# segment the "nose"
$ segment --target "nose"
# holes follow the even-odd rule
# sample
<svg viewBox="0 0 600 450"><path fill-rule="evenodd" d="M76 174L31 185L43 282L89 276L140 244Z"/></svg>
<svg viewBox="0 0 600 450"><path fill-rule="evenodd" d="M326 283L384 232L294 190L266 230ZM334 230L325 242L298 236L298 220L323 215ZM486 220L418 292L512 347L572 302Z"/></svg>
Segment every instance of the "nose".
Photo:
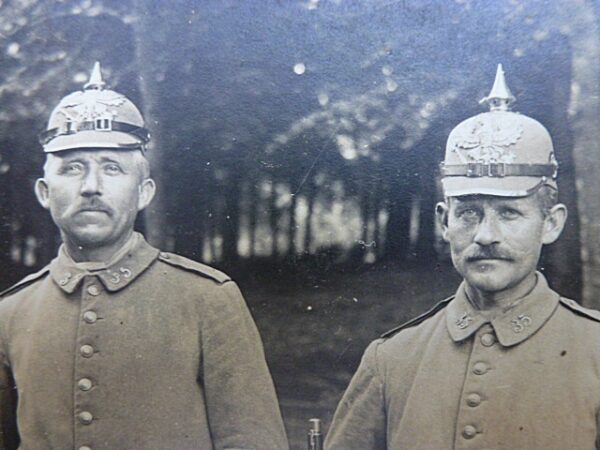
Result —
<svg viewBox="0 0 600 450"><path fill-rule="evenodd" d="M103 184L102 179L98 171L92 168L86 172L82 180L81 187L81 195L86 196L102 195L102 186Z"/></svg>
<svg viewBox="0 0 600 450"><path fill-rule="evenodd" d="M498 243L500 240L500 231L498 221L493 215L486 214L477 226L476 235L475 233L474 241L478 244L482 246L487 246Z"/></svg>

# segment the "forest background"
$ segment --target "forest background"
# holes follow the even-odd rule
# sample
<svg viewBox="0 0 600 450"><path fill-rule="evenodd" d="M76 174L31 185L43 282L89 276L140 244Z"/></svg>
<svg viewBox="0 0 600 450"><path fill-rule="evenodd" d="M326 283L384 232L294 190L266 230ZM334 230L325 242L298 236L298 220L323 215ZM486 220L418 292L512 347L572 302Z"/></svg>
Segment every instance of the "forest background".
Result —
<svg viewBox="0 0 600 450"><path fill-rule="evenodd" d="M545 250L540 266L554 288L590 307L600 307L600 4L594 1L522 0L479 1L391 0L268 0L260 1L204 0L0 0L0 289L47 264L55 255L60 238L46 211L36 204L32 184L41 173L44 156L37 139L52 109L64 95L82 87L95 61L100 61L109 87L129 97L142 109L153 138L148 155L160 195L137 223L154 245L218 267L237 279L257 322L277 387L292 448L304 448L307 419L318 416L327 424L368 342L389 328L421 312L454 291L459 281L435 224L434 204L441 199L438 175L448 133L458 122L485 109L477 103L491 88L497 63L503 63L509 87L518 99L514 109L541 121L551 132L560 166L560 195L571 213L562 239Z"/></svg>

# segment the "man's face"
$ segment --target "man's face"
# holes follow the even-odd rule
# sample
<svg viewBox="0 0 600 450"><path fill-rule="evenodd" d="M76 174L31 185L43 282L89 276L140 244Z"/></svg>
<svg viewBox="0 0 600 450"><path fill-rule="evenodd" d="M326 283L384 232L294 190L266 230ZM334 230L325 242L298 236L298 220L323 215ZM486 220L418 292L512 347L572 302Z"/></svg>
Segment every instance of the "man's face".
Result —
<svg viewBox="0 0 600 450"><path fill-rule="evenodd" d="M42 206L49 210L64 239L82 248L100 248L124 241L132 231L137 213L149 203L154 193L154 183L149 179L143 180L133 151L124 151L100 149L62 151L49 155L45 169L45 177L36 182L36 194Z"/></svg>
<svg viewBox="0 0 600 450"><path fill-rule="evenodd" d="M536 270L542 246L555 241L561 233L566 217L566 210L563 205L557 205L545 216L542 211L536 194L525 197L506 197L473 195L469 196L450 198L449 204L438 204L438 213L443 220L444 239L450 244L453 263L457 270L472 287L486 293L498 293L515 288Z"/></svg>

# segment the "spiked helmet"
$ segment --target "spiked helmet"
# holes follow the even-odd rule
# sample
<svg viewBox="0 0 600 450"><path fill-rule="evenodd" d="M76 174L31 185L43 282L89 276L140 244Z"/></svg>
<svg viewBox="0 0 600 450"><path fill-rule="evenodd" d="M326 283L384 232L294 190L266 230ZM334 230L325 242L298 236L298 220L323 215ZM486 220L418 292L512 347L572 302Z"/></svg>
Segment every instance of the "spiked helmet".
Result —
<svg viewBox="0 0 600 450"><path fill-rule="evenodd" d="M73 92L62 99L52 112L49 119L46 131L40 135L40 140L46 153L56 152L73 149L99 148L122 149L144 149L150 137L145 127L142 115L136 106L123 95L106 88L101 73L100 64L96 61L89 80L84 86L82 91Z"/></svg>
<svg viewBox="0 0 600 450"><path fill-rule="evenodd" d="M477 194L518 197L530 195L543 184L549 185L555 188L558 168L550 135L544 126L534 119L510 110L510 106L515 100L506 83L502 67L499 63L494 84L488 96L479 101L489 105L490 111L479 114L463 121L452 130L447 141L445 158L441 165L442 184L445 196L459 196Z"/></svg>

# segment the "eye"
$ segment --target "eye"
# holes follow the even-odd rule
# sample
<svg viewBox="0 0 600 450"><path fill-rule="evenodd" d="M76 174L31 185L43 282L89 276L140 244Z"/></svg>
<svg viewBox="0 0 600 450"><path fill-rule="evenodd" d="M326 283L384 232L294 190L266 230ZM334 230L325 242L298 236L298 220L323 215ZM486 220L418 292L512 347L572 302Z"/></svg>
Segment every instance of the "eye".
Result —
<svg viewBox="0 0 600 450"><path fill-rule="evenodd" d="M474 208L470 208L466 207L457 211L457 214L461 219L470 221L478 219L479 215L479 211Z"/></svg>
<svg viewBox="0 0 600 450"><path fill-rule="evenodd" d="M124 172L118 164L114 163L106 163L103 168L105 173L109 174L110 175L116 175Z"/></svg>
<svg viewBox="0 0 600 450"><path fill-rule="evenodd" d="M60 172L61 174L72 175L77 175L83 172L84 170L84 165L79 162L70 162L63 166L62 167Z"/></svg>
<svg viewBox="0 0 600 450"><path fill-rule="evenodd" d="M520 212L512 208L504 208L500 211L500 215L503 219L512 220L513 220L521 216Z"/></svg>

